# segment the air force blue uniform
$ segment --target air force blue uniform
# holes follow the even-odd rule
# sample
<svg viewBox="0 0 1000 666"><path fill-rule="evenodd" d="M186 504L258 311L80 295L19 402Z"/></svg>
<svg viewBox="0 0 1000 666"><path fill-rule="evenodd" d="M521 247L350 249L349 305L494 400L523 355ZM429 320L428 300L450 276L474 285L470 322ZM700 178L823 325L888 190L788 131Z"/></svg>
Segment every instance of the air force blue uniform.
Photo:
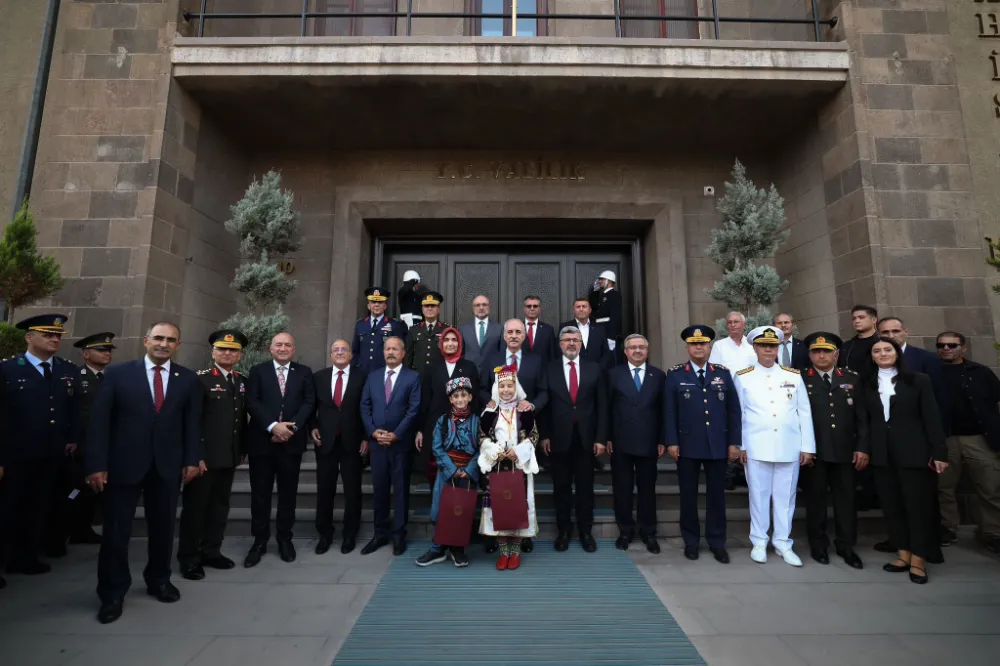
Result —
<svg viewBox="0 0 1000 666"><path fill-rule="evenodd" d="M374 322L374 317L370 315L358 321L355 326L352 344L352 351L354 362L368 373L385 366L383 347L385 339L392 337L398 337L406 341L407 327L403 322L392 319L384 315Z"/></svg>

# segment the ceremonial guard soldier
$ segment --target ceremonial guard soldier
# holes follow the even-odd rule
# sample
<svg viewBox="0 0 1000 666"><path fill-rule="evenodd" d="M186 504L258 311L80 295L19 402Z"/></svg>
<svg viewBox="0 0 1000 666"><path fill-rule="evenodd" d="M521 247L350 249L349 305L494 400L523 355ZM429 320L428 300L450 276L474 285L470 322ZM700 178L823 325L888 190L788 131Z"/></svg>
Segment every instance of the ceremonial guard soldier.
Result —
<svg viewBox="0 0 1000 666"><path fill-rule="evenodd" d="M868 417L860 376L851 369L836 367L841 338L829 332L817 332L805 338L811 365L802 375L809 398L816 442L816 457L813 464L802 469L802 486L806 494L807 529L812 558L823 564L829 564L828 547L830 542L826 532L828 505L828 487L833 499L836 553L850 566L859 569L864 565L854 550L857 538L857 519L855 503L855 470L863 470L869 462Z"/></svg>
<svg viewBox="0 0 1000 666"><path fill-rule="evenodd" d="M405 339L407 332L406 324L385 315L388 296L388 292L378 287L371 287L365 291L370 315L361 319L356 323L352 343L352 356L356 364L367 371L384 367L383 344L388 337L400 337Z"/></svg>
<svg viewBox="0 0 1000 666"><path fill-rule="evenodd" d="M715 339L715 331L706 325L693 325L684 329L680 336L687 346L689 361L671 368L667 375L665 393L665 440L668 454L676 461L680 496L680 527L685 544L684 555L693 561L699 558L700 530L697 501L699 474L704 469L706 485L706 507L705 536L714 558L721 563L729 563L730 559L725 547L726 537L726 515L725 482L727 461L739 458L742 428L740 404L730 370L723 365L709 363L710 343Z"/></svg>
<svg viewBox="0 0 1000 666"><path fill-rule="evenodd" d="M776 363L779 346L784 334L774 326L763 326L753 330L748 337L758 358L758 362L736 373L736 387L742 411L742 447L741 460L746 468L751 510L751 559L759 563L766 563L766 549L773 505L773 530L770 542L785 562L793 566L803 566L792 548L793 542L789 537L795 505L799 468L812 462L816 449L808 395L799 371Z"/></svg>
<svg viewBox="0 0 1000 666"><path fill-rule="evenodd" d="M245 378L233 368L242 357L242 349L248 342L246 336L235 330L219 330L208 336L212 349L213 367L196 372L203 391L201 419L201 475L184 486L178 551L177 556L182 576L189 580L202 580L205 576L204 567L226 570L236 566L232 560L220 553L229 512L231 491L236 467L241 463L244 453L244 434L247 420Z"/></svg>
<svg viewBox="0 0 1000 666"><path fill-rule="evenodd" d="M613 353L613 358L618 359L621 355L620 351L616 352L617 343L621 341L622 331L622 301L620 293L616 286L616 276L613 271L607 270L602 272L588 296L593 312L592 317L594 322L602 327L607 337L608 347Z"/></svg>
<svg viewBox="0 0 1000 666"><path fill-rule="evenodd" d="M421 278L416 271L410 270L404 272L403 279L403 284L398 291L400 306L400 319L404 322L408 329L418 325L423 320L421 304L424 296L429 290L420 282Z"/></svg>
<svg viewBox="0 0 1000 666"><path fill-rule="evenodd" d="M0 466L4 471L3 537L10 549L6 572L32 575L50 572L51 566L39 559L44 531L52 504L54 488L62 461L76 449L75 404L76 377L78 370L75 365L56 356L65 330L63 325L67 317L61 314L44 314L18 322L17 328L26 332L27 351L0 362Z"/></svg>
<svg viewBox="0 0 1000 666"><path fill-rule="evenodd" d="M410 331L406 340L405 359L405 365L423 375L425 371L432 362L443 358L440 349L440 338L444 330L450 326L439 321L440 305L443 301L443 296L437 292L431 291L424 294L421 303L424 320Z"/></svg>

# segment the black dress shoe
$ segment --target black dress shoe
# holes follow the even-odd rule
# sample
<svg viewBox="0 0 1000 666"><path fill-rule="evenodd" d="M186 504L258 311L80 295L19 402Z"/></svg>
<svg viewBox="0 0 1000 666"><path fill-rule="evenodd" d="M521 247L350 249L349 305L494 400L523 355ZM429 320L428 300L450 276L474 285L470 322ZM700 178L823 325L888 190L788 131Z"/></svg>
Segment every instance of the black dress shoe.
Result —
<svg viewBox="0 0 1000 666"><path fill-rule="evenodd" d="M285 562L288 563L295 561L296 557L296 552L292 543L291 540L278 541L278 548L280 559Z"/></svg>
<svg viewBox="0 0 1000 666"><path fill-rule="evenodd" d="M736 483L734 479L728 477L725 481L725 491L734 491L736 487Z"/></svg>
<svg viewBox="0 0 1000 666"><path fill-rule="evenodd" d="M499 546L497 537L487 537L486 541L484 545L484 551L488 554L492 554L498 551Z"/></svg>
<svg viewBox="0 0 1000 666"><path fill-rule="evenodd" d="M926 584L928 581L928 577L925 569L918 567L911 567L909 570L909 577L910 581L916 584ZM915 574L914 570L921 571L924 573L921 575Z"/></svg>
<svg viewBox="0 0 1000 666"><path fill-rule="evenodd" d="M329 549L332 544L333 539L332 535L322 535L319 540L315 548L315 553L318 555L322 555L326 553Z"/></svg>
<svg viewBox="0 0 1000 666"><path fill-rule="evenodd" d="M697 546L685 546L684 551L684 556L688 559L693 561L699 559L699 550Z"/></svg>
<svg viewBox="0 0 1000 666"><path fill-rule="evenodd" d="M842 557L847 565L856 569L863 569L863 563L859 556L853 550L843 549L837 549L838 556Z"/></svg>
<svg viewBox="0 0 1000 666"><path fill-rule="evenodd" d="M121 617L123 610L123 599L119 599L107 602L102 602L97 615L98 621L102 624L108 624L113 622Z"/></svg>
<svg viewBox="0 0 1000 666"><path fill-rule="evenodd" d="M228 570L235 567L235 562L231 559L220 554L217 555L202 557L202 566L220 570Z"/></svg>
<svg viewBox="0 0 1000 666"><path fill-rule="evenodd" d="M203 580L205 577L205 571L201 564L181 564L180 569L182 577L188 580L197 581Z"/></svg>
<svg viewBox="0 0 1000 666"><path fill-rule="evenodd" d="M910 570L910 566L907 562L901 565L898 565L891 562L883 565L883 570L887 572L894 573L898 573L907 572Z"/></svg>
<svg viewBox="0 0 1000 666"><path fill-rule="evenodd" d="M260 562L262 557L267 551L267 544L266 543L255 543L249 551L244 561L244 568L250 568L256 566Z"/></svg>
<svg viewBox="0 0 1000 666"><path fill-rule="evenodd" d="M533 551L534 547L532 538L528 537L522 538L521 549L521 553L530 553Z"/></svg>
<svg viewBox="0 0 1000 666"><path fill-rule="evenodd" d="M596 542L593 537L590 533L580 534L580 542L582 547L584 551L588 553L592 553L597 550L597 546Z"/></svg>
<svg viewBox="0 0 1000 666"><path fill-rule="evenodd" d="M390 541L384 537L374 537L361 549L361 555L368 555L373 553L383 546L387 545Z"/></svg>
<svg viewBox="0 0 1000 666"><path fill-rule="evenodd" d="M554 543L554 549L559 552L563 552L568 550L570 536L568 532L562 532L558 534L556 539Z"/></svg>
<svg viewBox="0 0 1000 666"><path fill-rule="evenodd" d="M355 538L351 537L345 537L342 543L340 551L343 554L347 554L351 552L355 549L356 545Z"/></svg>
<svg viewBox="0 0 1000 666"><path fill-rule="evenodd" d="M50 572L52 567L47 563L37 560L8 564L6 570L8 574L38 575Z"/></svg>
<svg viewBox="0 0 1000 666"><path fill-rule="evenodd" d="M147 593L162 603L172 603L180 600L180 591L169 581L160 585L151 586L147 586Z"/></svg>
<svg viewBox="0 0 1000 666"><path fill-rule="evenodd" d="M393 556L401 556L406 552L407 548L407 543L405 539L399 539L393 541Z"/></svg>
<svg viewBox="0 0 1000 666"><path fill-rule="evenodd" d="M69 539L69 544L80 544L99 545L102 539L101 535L97 534L93 529L89 529L89 531L85 531L78 534L71 535Z"/></svg>
<svg viewBox="0 0 1000 666"><path fill-rule="evenodd" d="M730 564L730 558L728 552L723 548L712 548L711 551L716 561L725 564Z"/></svg>
<svg viewBox="0 0 1000 666"><path fill-rule="evenodd" d="M824 549L816 548L812 548L811 553L812 559L821 564L828 565L830 561L827 551Z"/></svg>
<svg viewBox="0 0 1000 666"><path fill-rule="evenodd" d="M655 537L648 537L644 539L644 543L647 549L647 551L653 554L658 554L662 551L658 541Z"/></svg>
<svg viewBox="0 0 1000 666"><path fill-rule="evenodd" d="M887 553L894 553L898 550L890 541L886 540L886 541L879 542L874 545L874 549L878 552Z"/></svg>
<svg viewBox="0 0 1000 666"><path fill-rule="evenodd" d="M626 535L622 535L617 538L615 542L615 546L618 550L627 551L629 547L631 541Z"/></svg>

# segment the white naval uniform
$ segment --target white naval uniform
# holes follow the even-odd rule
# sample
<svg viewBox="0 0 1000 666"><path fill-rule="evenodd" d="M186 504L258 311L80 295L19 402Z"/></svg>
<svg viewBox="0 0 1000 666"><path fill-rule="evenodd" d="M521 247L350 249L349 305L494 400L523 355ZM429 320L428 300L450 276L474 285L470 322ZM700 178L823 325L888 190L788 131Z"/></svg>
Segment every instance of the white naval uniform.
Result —
<svg viewBox="0 0 1000 666"><path fill-rule="evenodd" d="M771 525L771 505L773 501L773 531L771 542L777 552L781 553L793 546L789 537L795 505L800 453L815 453L816 447L808 393L799 372L776 364L769 369L757 363L736 373L736 386L742 411L742 447L747 453L746 473L749 490L751 514L751 541L755 547L767 547L768 529Z"/></svg>

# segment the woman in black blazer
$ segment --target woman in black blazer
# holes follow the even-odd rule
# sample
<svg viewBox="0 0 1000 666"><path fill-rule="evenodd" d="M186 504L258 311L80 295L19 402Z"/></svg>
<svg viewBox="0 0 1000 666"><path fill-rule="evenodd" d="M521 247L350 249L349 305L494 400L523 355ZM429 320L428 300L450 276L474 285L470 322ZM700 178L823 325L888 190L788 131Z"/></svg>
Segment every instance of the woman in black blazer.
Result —
<svg viewBox="0 0 1000 666"><path fill-rule="evenodd" d="M871 373L866 379L865 397L870 419L871 461L890 540L898 549L898 558L882 568L889 572L909 572L910 581L919 584L928 582L925 557L932 552L937 535L936 494L936 474L942 473L948 466L945 439L931 381L926 374L910 372L905 366L901 348L892 339L881 337L872 348Z"/></svg>

